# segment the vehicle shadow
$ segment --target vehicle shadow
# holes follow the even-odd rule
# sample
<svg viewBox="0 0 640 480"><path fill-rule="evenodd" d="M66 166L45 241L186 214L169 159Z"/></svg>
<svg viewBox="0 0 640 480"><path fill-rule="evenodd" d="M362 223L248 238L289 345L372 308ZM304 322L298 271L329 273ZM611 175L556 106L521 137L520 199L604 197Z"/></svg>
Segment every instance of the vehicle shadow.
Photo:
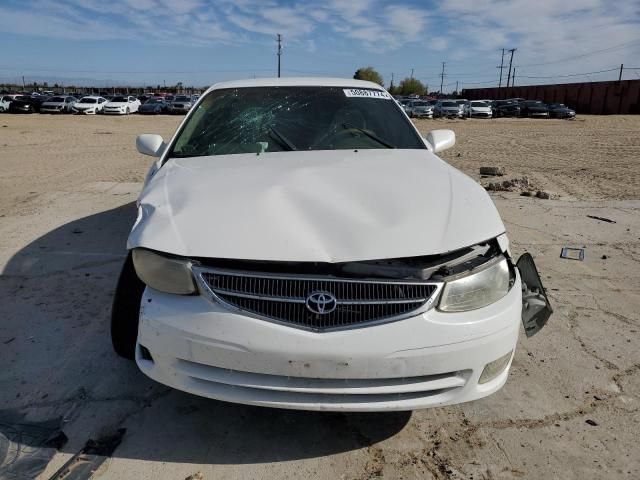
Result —
<svg viewBox="0 0 640 480"><path fill-rule="evenodd" d="M135 205L128 204L66 223L34 240L12 256L0 274L0 302L3 306L0 327L0 364L10 366L0 373L0 404L10 412L41 420L66 419L59 424L70 441L60 449L74 454L89 440L125 427L127 431L113 457L165 462L183 462L205 464L257 463L319 457L361 448L389 438L404 428L411 417L411 413L352 414L290 411L235 405L194 396L159 385L144 376L133 363L117 356L112 350L109 333L110 309L117 278L126 253L126 238L135 218Z"/></svg>

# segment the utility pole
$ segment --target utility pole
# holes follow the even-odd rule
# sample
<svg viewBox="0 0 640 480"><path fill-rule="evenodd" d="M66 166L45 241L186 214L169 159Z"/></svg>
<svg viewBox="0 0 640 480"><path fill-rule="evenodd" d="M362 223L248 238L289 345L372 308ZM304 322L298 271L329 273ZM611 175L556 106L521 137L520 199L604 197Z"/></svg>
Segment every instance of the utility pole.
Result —
<svg viewBox="0 0 640 480"><path fill-rule="evenodd" d="M509 65L509 70L507 84L507 89L509 86L510 80L512 67L512 63L514 52L518 49L512 48L514 49L509 49L509 52L511 52L510 60Z"/></svg>
<svg viewBox="0 0 640 480"><path fill-rule="evenodd" d="M277 34L278 50L277 49L278 62L278 66L277 75L279 79L281 76L281 65L282 45L282 36L281 34Z"/></svg>
<svg viewBox="0 0 640 480"><path fill-rule="evenodd" d="M412 67L411 72L410 78L413 79L414 75L414 67L413 69Z"/></svg>
<svg viewBox="0 0 640 480"><path fill-rule="evenodd" d="M621 64L620 69L618 81L620 82L622 80L623 68L623 64Z"/></svg>
<svg viewBox="0 0 640 480"><path fill-rule="evenodd" d="M24 78L24 74L22 77L23 89L23 91L26 90L25 80Z"/></svg>
<svg viewBox="0 0 640 480"><path fill-rule="evenodd" d="M495 67L500 69L499 86L499 93L501 89L501 84L502 80L504 65L504 56L505 50L503 47L502 50L501 64L499 67Z"/></svg>
<svg viewBox="0 0 640 480"><path fill-rule="evenodd" d="M512 77L511 86L514 87L515 85L515 80L516 76L515 71L516 73L516 69L514 66L513 70L513 74Z"/></svg>
<svg viewBox="0 0 640 480"><path fill-rule="evenodd" d="M445 72L445 62L442 62L441 82L440 91L440 95L442 95L443 84L443 80L445 75L444 70Z"/></svg>
<svg viewBox="0 0 640 480"><path fill-rule="evenodd" d="M458 95L458 81L456 81L456 88L455 92L456 90L456 95Z"/></svg>
<svg viewBox="0 0 640 480"><path fill-rule="evenodd" d="M389 90L392 91L394 87L394 74L392 71L391 76L391 81L390 85Z"/></svg>

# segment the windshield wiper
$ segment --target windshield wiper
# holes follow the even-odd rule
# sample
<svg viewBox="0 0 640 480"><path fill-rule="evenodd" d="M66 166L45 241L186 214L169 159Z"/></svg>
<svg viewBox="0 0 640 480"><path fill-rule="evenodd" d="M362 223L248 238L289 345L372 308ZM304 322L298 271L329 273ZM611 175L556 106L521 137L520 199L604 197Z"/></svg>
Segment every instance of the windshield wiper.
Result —
<svg viewBox="0 0 640 480"><path fill-rule="evenodd" d="M283 147L290 151L296 151L297 147L286 137L281 133L274 127L269 127L269 136L275 140Z"/></svg>
<svg viewBox="0 0 640 480"><path fill-rule="evenodd" d="M343 128L348 129L352 129L357 131L363 134L377 142L382 145L388 148L394 149L396 147L387 141L382 139L375 134L369 131L362 128L356 127L351 124L347 123L343 123Z"/></svg>

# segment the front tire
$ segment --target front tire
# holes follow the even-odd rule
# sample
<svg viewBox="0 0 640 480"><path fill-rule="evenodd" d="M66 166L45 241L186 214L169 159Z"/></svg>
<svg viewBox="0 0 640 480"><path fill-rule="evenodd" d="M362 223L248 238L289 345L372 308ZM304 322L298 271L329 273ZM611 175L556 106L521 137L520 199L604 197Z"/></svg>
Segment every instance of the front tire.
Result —
<svg viewBox="0 0 640 480"><path fill-rule="evenodd" d="M131 114L130 113L130 111L129 107L127 107L125 113L127 115Z"/></svg>
<svg viewBox="0 0 640 480"><path fill-rule="evenodd" d="M122 357L134 360L138 332L139 314L141 299L146 285L137 277L133 263L131 251L129 252L122 268L117 284L111 311L111 337L112 345L116 353Z"/></svg>

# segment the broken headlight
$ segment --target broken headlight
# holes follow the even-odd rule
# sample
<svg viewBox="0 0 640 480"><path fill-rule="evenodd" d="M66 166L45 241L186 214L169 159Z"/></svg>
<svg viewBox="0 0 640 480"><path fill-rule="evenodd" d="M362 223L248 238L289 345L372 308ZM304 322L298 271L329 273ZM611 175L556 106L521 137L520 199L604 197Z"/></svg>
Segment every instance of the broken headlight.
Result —
<svg viewBox="0 0 640 480"><path fill-rule="evenodd" d="M496 257L497 261L492 261L473 270L467 275L447 281L444 285L438 308L445 312L461 312L481 308L495 302L507 294L510 287L510 273L506 257Z"/></svg>
<svg viewBox="0 0 640 480"><path fill-rule="evenodd" d="M145 284L154 289L167 293L187 295L195 293L196 288L190 266L190 262L184 259L167 257L145 249L136 248L132 252L132 256L135 269L138 276Z"/></svg>

